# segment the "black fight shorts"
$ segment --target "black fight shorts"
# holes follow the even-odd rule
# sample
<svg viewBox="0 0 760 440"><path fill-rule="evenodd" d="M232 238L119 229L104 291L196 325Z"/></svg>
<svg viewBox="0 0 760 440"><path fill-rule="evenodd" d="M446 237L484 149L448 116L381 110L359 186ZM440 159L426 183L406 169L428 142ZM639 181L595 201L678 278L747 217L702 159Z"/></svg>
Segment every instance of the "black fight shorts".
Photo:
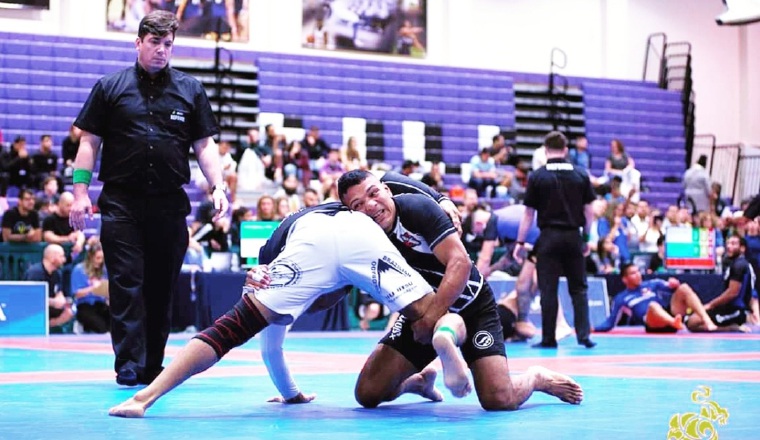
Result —
<svg viewBox="0 0 760 440"><path fill-rule="evenodd" d="M470 367L474 361L482 358L496 355L506 357L503 332L499 314L492 291L488 283L485 283L475 300L459 312L465 324L467 332L467 340L463 342L460 348L464 359ZM402 314L388 333L381 339L380 343L390 346L399 352L419 370L423 369L438 356L431 344L421 344L415 341L410 322Z"/></svg>

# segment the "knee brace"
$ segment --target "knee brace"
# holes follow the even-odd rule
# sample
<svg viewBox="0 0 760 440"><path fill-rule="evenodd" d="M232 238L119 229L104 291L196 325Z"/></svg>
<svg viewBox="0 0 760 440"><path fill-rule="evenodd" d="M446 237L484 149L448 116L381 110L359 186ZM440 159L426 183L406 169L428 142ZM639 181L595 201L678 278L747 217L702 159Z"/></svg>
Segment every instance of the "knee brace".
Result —
<svg viewBox="0 0 760 440"><path fill-rule="evenodd" d="M268 323L247 295L244 295L238 303L230 310L225 314L217 319L214 324L201 332L194 337L204 342L213 348L220 359L233 348L242 345L267 326Z"/></svg>

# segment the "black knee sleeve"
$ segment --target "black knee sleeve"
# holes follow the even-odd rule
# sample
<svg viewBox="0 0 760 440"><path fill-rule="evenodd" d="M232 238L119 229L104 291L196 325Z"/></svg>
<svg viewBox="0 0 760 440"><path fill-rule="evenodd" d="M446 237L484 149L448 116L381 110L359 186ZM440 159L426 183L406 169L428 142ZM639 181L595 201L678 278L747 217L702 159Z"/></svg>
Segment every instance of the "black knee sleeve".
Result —
<svg viewBox="0 0 760 440"><path fill-rule="evenodd" d="M266 320L255 306L248 295L244 295L238 303L230 310L225 314L216 320L213 325L204 330L194 337L204 342L213 348L220 359L233 348L242 345L266 327L268 324Z"/></svg>

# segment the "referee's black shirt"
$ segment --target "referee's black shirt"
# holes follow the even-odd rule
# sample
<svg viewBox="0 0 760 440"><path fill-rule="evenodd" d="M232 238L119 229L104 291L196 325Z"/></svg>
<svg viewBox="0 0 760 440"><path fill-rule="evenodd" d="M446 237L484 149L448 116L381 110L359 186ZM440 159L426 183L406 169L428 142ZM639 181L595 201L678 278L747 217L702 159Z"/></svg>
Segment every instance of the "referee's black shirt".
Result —
<svg viewBox="0 0 760 440"><path fill-rule="evenodd" d="M172 192L189 182L189 149L194 141L218 134L219 128L205 92L200 82L187 74L168 67L162 70L156 78L151 78L139 64L101 78L95 85L75 122L76 126L103 139L99 180L135 190L153 193Z"/></svg>
<svg viewBox="0 0 760 440"><path fill-rule="evenodd" d="M548 159L547 165L538 169L530 175L523 204L534 209L538 212L537 225L542 230L547 228L568 229L577 229L585 226L586 222L584 210L584 205L592 202L595 198L588 174L583 169L568 163L565 159Z"/></svg>

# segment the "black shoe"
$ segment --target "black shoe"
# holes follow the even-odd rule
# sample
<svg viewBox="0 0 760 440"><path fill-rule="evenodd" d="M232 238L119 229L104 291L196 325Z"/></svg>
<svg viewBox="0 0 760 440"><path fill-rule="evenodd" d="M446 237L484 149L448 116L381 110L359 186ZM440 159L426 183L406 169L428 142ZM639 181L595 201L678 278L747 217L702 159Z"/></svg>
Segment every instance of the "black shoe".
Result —
<svg viewBox="0 0 760 440"><path fill-rule="evenodd" d="M147 385L151 384L155 379L164 369L164 367L159 367L159 369L146 372L139 376L138 380L140 384Z"/></svg>
<svg viewBox="0 0 760 440"><path fill-rule="evenodd" d="M534 343L531 347L533 348L548 349L555 349L559 346L558 345L556 341L542 341L542 342L535 344Z"/></svg>
<svg viewBox="0 0 760 440"><path fill-rule="evenodd" d="M583 340L578 341L578 344L586 347L587 348L592 348L596 346L598 344L589 339L585 339Z"/></svg>
<svg viewBox="0 0 760 440"><path fill-rule="evenodd" d="M138 378L136 373L133 369L125 368L118 371L116 378L116 383L123 386L134 386L138 385Z"/></svg>

